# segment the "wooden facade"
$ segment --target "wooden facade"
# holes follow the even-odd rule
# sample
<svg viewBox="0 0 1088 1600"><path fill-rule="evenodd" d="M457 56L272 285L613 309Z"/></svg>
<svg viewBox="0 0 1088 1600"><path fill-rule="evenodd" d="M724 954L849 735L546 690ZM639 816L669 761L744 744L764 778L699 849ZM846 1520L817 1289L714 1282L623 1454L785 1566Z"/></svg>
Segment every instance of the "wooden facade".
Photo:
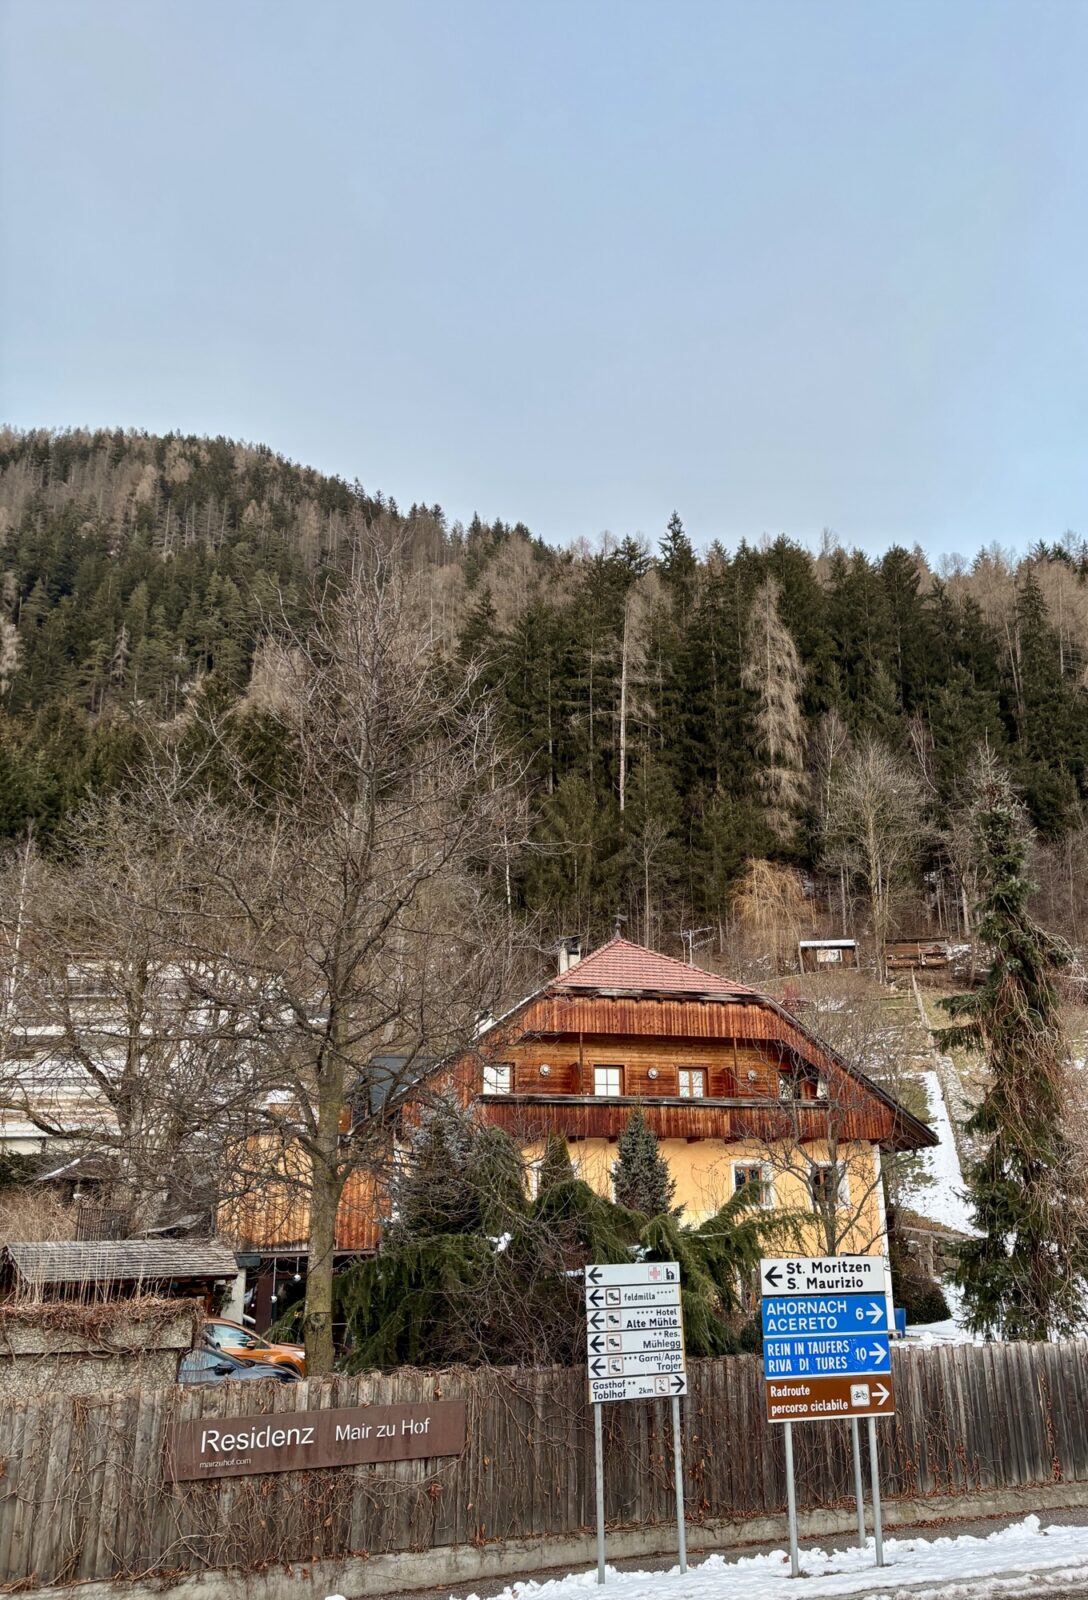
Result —
<svg viewBox="0 0 1088 1600"><path fill-rule="evenodd" d="M617 939L558 977L486 1031L472 1050L444 1070L447 1085L466 1104L475 1103L485 1120L535 1142L553 1131L571 1139L618 1138L636 1104L660 1139L775 1140L863 1142L887 1151L916 1149L936 1142L933 1132L768 996ZM649 978L647 987L620 992L616 983L627 967L632 981ZM610 1092L602 1093L597 1069L619 1068ZM702 1093L690 1094L694 1073Z"/></svg>
<svg viewBox="0 0 1088 1600"><path fill-rule="evenodd" d="M946 973L953 963L953 951L948 941L940 938L918 937L886 941L883 949L888 972L932 970Z"/></svg>
<svg viewBox="0 0 1088 1600"><path fill-rule="evenodd" d="M252 1138L236 1158L237 1195L220 1203L217 1213L217 1233L239 1249L270 1255L304 1255L308 1248L309 1214L309 1162L299 1146L259 1136ZM337 1212L336 1249L346 1253L375 1251L380 1239L379 1215L383 1207L379 1186L371 1172L357 1169L348 1174Z"/></svg>

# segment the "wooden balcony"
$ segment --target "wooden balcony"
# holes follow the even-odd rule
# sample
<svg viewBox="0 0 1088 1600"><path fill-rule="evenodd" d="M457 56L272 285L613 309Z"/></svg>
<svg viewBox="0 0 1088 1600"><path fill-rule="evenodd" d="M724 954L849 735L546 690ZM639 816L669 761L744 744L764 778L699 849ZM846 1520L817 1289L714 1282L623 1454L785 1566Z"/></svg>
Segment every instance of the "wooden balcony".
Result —
<svg viewBox="0 0 1088 1600"><path fill-rule="evenodd" d="M812 1142L826 1138L832 1128L837 1139L867 1141L895 1148L895 1132L891 1110L859 1092L848 1104L814 1100L783 1102L762 1098L609 1097L559 1094L492 1094L480 1096L476 1103L485 1122L502 1128L523 1144L540 1142L554 1131L573 1141L588 1139L618 1139L637 1107L659 1139L716 1140L734 1144L745 1140Z"/></svg>

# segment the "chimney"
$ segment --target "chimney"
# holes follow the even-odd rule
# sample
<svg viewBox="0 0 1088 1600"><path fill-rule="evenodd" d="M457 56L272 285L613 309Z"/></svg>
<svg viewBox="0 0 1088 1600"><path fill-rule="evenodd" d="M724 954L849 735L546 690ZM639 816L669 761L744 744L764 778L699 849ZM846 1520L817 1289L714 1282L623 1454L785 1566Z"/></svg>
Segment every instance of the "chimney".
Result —
<svg viewBox="0 0 1088 1600"><path fill-rule="evenodd" d="M561 977L580 961L582 953L582 941L580 936L562 936L559 942L559 963L557 968Z"/></svg>

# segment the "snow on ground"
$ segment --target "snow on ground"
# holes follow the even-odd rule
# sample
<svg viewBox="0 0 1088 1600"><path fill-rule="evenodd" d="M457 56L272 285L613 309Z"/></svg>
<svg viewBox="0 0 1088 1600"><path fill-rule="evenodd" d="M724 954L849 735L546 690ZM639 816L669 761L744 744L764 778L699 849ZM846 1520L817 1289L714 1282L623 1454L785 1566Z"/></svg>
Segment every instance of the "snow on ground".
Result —
<svg viewBox="0 0 1088 1600"><path fill-rule="evenodd" d="M949 1114L939 1076L934 1069L917 1074L926 1092L931 1124L940 1141L938 1146L919 1152L919 1178L904 1186L903 1200L908 1207L934 1222L963 1233L974 1233L969 1208L963 1196L964 1181Z"/></svg>
<svg viewBox="0 0 1088 1600"><path fill-rule="evenodd" d="M927 1324L908 1323L907 1336L909 1342L927 1346L945 1343L983 1343L982 1336L969 1333L961 1323L961 1294L954 1284L944 1281L942 1288L952 1313L949 1318Z"/></svg>
<svg viewBox="0 0 1088 1600"><path fill-rule="evenodd" d="M1043 1526L1035 1515L985 1537L889 1538L884 1541L885 1569L875 1569L872 1540L865 1551L855 1548L830 1554L818 1548L801 1549L802 1584L790 1579L788 1554L782 1550L730 1560L713 1554L681 1575L677 1567L666 1574L609 1570L605 1594L619 1600L720 1600L723 1595L743 1595L745 1600L794 1600L800 1591L807 1597L858 1596L901 1589L908 1584L914 1600L971 1600L992 1595L997 1576L1010 1575L1000 1588L1011 1595L1042 1587L1040 1577L1069 1582L1088 1580L1088 1526ZM555 1580L517 1582L503 1591L498 1600L582 1600L598 1589L596 1568Z"/></svg>

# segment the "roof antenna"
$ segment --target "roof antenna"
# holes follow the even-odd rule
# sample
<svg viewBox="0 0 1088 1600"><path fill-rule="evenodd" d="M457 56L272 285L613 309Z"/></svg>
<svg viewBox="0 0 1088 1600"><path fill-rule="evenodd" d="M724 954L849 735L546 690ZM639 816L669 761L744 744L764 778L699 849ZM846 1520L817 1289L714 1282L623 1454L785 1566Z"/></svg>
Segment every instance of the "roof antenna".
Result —
<svg viewBox="0 0 1088 1600"><path fill-rule="evenodd" d="M620 913L615 913L613 920L613 937L617 939L621 937L621 930L628 920L626 916Z"/></svg>
<svg viewBox="0 0 1088 1600"><path fill-rule="evenodd" d="M713 934L713 926L707 926L699 928L681 929L680 936L682 944L686 951L686 958L689 965L694 965L694 956L695 950L704 948L711 941L705 936Z"/></svg>

